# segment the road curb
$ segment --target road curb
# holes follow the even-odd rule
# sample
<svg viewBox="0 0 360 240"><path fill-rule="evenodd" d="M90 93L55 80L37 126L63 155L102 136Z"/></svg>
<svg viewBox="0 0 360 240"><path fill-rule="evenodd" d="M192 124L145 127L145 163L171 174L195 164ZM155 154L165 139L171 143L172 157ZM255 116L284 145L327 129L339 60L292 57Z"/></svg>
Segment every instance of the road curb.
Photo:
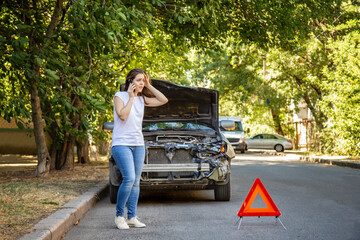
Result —
<svg viewBox="0 0 360 240"><path fill-rule="evenodd" d="M356 162L343 160L328 159L319 157L312 157L306 156L308 157L300 157L300 161L305 161L317 163L321 164L325 164L339 166L344 167L355 168L360 169L360 162Z"/></svg>
<svg viewBox="0 0 360 240"><path fill-rule="evenodd" d="M105 197L108 192L109 186L108 177L101 181L87 191L76 199L70 201L61 207L55 212L46 218L39 221L33 228L33 232L24 235L18 240L57 240L62 238L66 232L70 230L73 226L77 224L82 217L101 199Z"/></svg>

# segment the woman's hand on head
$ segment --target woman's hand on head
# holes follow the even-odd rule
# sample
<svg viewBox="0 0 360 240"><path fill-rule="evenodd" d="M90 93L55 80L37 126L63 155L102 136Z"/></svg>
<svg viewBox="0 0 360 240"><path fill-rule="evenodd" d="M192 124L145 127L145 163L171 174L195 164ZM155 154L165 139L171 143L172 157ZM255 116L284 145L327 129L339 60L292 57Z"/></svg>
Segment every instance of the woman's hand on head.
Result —
<svg viewBox="0 0 360 240"><path fill-rule="evenodd" d="M149 74L143 73L144 77L144 86L148 88L149 88L151 84L150 83L150 79L148 75Z"/></svg>

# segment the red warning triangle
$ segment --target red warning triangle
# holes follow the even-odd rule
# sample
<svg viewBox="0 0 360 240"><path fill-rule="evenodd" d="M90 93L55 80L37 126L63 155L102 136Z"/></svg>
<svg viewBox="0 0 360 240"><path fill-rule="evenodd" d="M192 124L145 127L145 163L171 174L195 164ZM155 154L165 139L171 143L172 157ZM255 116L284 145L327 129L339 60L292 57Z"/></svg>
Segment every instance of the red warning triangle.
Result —
<svg viewBox="0 0 360 240"><path fill-rule="evenodd" d="M247 216L280 216L281 214L265 188L259 178L258 177L255 181L246 198L237 215L240 217ZM268 208L251 208L251 206L258 193L259 193L261 197L265 203L267 207Z"/></svg>

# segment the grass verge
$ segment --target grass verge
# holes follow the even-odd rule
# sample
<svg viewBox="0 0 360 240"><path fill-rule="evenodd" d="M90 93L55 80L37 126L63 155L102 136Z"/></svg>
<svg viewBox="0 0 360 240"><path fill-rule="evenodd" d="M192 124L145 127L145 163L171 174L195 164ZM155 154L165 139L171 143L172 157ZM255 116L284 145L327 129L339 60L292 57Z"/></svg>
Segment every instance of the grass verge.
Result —
<svg viewBox="0 0 360 240"><path fill-rule="evenodd" d="M35 169L36 165L30 163L36 161L36 156L6 155L0 155L0 239L17 239L26 233L31 232L31 228L40 220L48 216L70 200L74 199L108 176L108 159L104 157L98 160L85 165L81 164L75 164L74 169L70 170L52 171L49 176L42 178L35 177Z"/></svg>

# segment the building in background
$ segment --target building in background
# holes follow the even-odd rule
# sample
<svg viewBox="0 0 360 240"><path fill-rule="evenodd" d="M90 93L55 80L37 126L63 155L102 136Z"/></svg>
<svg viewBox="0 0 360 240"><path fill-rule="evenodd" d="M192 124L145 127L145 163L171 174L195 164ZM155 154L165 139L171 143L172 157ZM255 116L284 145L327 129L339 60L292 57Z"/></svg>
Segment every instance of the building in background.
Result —
<svg viewBox="0 0 360 240"><path fill-rule="evenodd" d="M29 128L22 129L18 128L17 124L15 123L15 119L12 119L9 124L4 118L0 118L0 154L23 154L36 155L37 153L36 145L32 125L29 126ZM48 147L51 143L51 140L49 136L46 136Z"/></svg>
<svg viewBox="0 0 360 240"><path fill-rule="evenodd" d="M297 104L297 109L295 112L295 106L293 103L290 107L291 111L292 109L294 113L292 116L289 116L289 119L293 119L292 120L286 123L286 124L288 128L291 124L293 126L295 130L294 145L295 149L305 150L309 150L309 149L311 142L311 138L313 137L314 119L309 108L307 106L305 102L301 102Z"/></svg>

